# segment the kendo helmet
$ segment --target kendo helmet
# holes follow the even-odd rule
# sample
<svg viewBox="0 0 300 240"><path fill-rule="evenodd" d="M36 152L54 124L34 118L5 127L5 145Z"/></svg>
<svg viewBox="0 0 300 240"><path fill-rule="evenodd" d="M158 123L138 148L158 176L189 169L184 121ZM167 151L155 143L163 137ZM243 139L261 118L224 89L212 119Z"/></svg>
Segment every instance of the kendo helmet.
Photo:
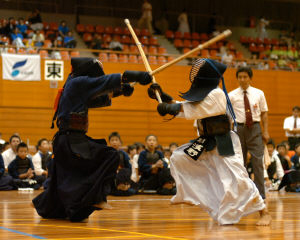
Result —
<svg viewBox="0 0 300 240"><path fill-rule="evenodd" d="M72 74L75 77L80 76L99 77L105 75L102 64L99 60L94 58L89 58L77 57L75 58L71 58Z"/></svg>
<svg viewBox="0 0 300 240"><path fill-rule="evenodd" d="M191 101L200 101L204 99L209 93L211 91L216 88L219 84L221 78L227 67L226 65L211 59L201 58L203 59L198 59L193 63L192 68L190 72L189 78L192 84L190 88L187 92L181 94L180 96L185 99Z"/></svg>

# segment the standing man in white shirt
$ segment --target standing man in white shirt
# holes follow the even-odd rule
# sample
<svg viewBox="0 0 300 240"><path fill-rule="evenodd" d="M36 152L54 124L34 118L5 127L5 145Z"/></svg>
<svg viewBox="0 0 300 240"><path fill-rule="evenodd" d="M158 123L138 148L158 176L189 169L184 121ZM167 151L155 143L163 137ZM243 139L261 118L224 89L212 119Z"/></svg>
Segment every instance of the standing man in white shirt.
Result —
<svg viewBox="0 0 300 240"><path fill-rule="evenodd" d="M239 67L236 73L236 77L239 83L240 87L230 92L229 95L232 105L236 115L237 129L237 133L239 136L243 153L245 166L246 166L247 152L249 151L252 157L251 161L252 161L254 176L254 181L263 199L265 199L264 174L263 158L264 154L264 148L263 139L266 143L269 139L268 126L268 115L267 113L268 109L265 97L263 91L262 91L249 85L253 75L253 73L250 67ZM263 131L262 131L260 122L262 123Z"/></svg>
<svg viewBox="0 0 300 240"><path fill-rule="evenodd" d="M298 143L300 143L300 117L299 119L300 107L298 106L294 106L292 110L293 110L293 115L289 117L285 118L284 123L283 129L284 129L286 133L286 137L288 137L288 141L290 146L290 150L295 150L295 145Z"/></svg>
<svg viewBox="0 0 300 240"><path fill-rule="evenodd" d="M16 158L16 153L18 144L21 142L20 136L14 134L14 135L11 136L9 141L10 145L10 148L3 152L2 155L4 163L5 169L7 172L7 168L10 163Z"/></svg>

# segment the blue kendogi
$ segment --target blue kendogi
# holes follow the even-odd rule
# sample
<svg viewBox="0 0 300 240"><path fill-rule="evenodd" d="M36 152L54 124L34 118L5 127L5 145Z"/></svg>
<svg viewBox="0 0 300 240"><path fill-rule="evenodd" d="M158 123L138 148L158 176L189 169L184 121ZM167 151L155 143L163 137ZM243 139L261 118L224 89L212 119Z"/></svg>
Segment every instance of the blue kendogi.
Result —
<svg viewBox="0 0 300 240"><path fill-rule="evenodd" d="M53 147L53 152L54 156L50 172L51 178L48 188L42 193L33 199L33 203L39 215L45 218L67 218L71 221L81 221L86 218L95 210L100 210L93 205L108 201L106 197L110 193L112 184L115 177L119 162L119 153L111 147L107 146L105 139L92 139L86 135L88 127L88 108L111 106L111 96L116 97L121 95L128 96L132 94L134 89L128 84L131 82L138 82L143 85L145 85L151 82L151 77L147 72L131 71L126 71L122 74L115 74L105 75L103 71L102 65L98 60L91 58L71 58L72 72L69 76L64 86L62 93L58 102L58 107L53 120L57 119L56 123L59 130L54 136Z"/></svg>

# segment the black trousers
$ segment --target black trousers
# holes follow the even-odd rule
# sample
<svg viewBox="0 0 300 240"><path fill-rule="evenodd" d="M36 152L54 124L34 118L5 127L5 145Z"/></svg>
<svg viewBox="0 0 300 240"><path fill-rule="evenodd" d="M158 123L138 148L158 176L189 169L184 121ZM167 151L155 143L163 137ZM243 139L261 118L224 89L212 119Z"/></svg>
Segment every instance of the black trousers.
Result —
<svg viewBox="0 0 300 240"><path fill-rule="evenodd" d="M264 175L263 159L264 151L264 146L262 138L262 134L260 124L259 122L255 122L250 128L242 124L238 124L237 129L237 133L240 139L244 160L244 165L246 168L247 154L248 150L251 155L251 161L253 169L254 177L254 181L263 199L265 199Z"/></svg>

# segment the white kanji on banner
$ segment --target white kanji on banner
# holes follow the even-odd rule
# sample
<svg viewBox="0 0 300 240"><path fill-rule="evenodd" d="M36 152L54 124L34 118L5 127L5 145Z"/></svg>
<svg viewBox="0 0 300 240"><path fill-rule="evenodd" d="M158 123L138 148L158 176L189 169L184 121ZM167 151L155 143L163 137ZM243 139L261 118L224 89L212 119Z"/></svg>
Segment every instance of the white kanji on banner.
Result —
<svg viewBox="0 0 300 240"><path fill-rule="evenodd" d="M63 81L64 79L64 63L63 61L53 60L45 60L44 71L45 75L44 76L45 80L49 80L52 81L54 80L59 81Z"/></svg>

